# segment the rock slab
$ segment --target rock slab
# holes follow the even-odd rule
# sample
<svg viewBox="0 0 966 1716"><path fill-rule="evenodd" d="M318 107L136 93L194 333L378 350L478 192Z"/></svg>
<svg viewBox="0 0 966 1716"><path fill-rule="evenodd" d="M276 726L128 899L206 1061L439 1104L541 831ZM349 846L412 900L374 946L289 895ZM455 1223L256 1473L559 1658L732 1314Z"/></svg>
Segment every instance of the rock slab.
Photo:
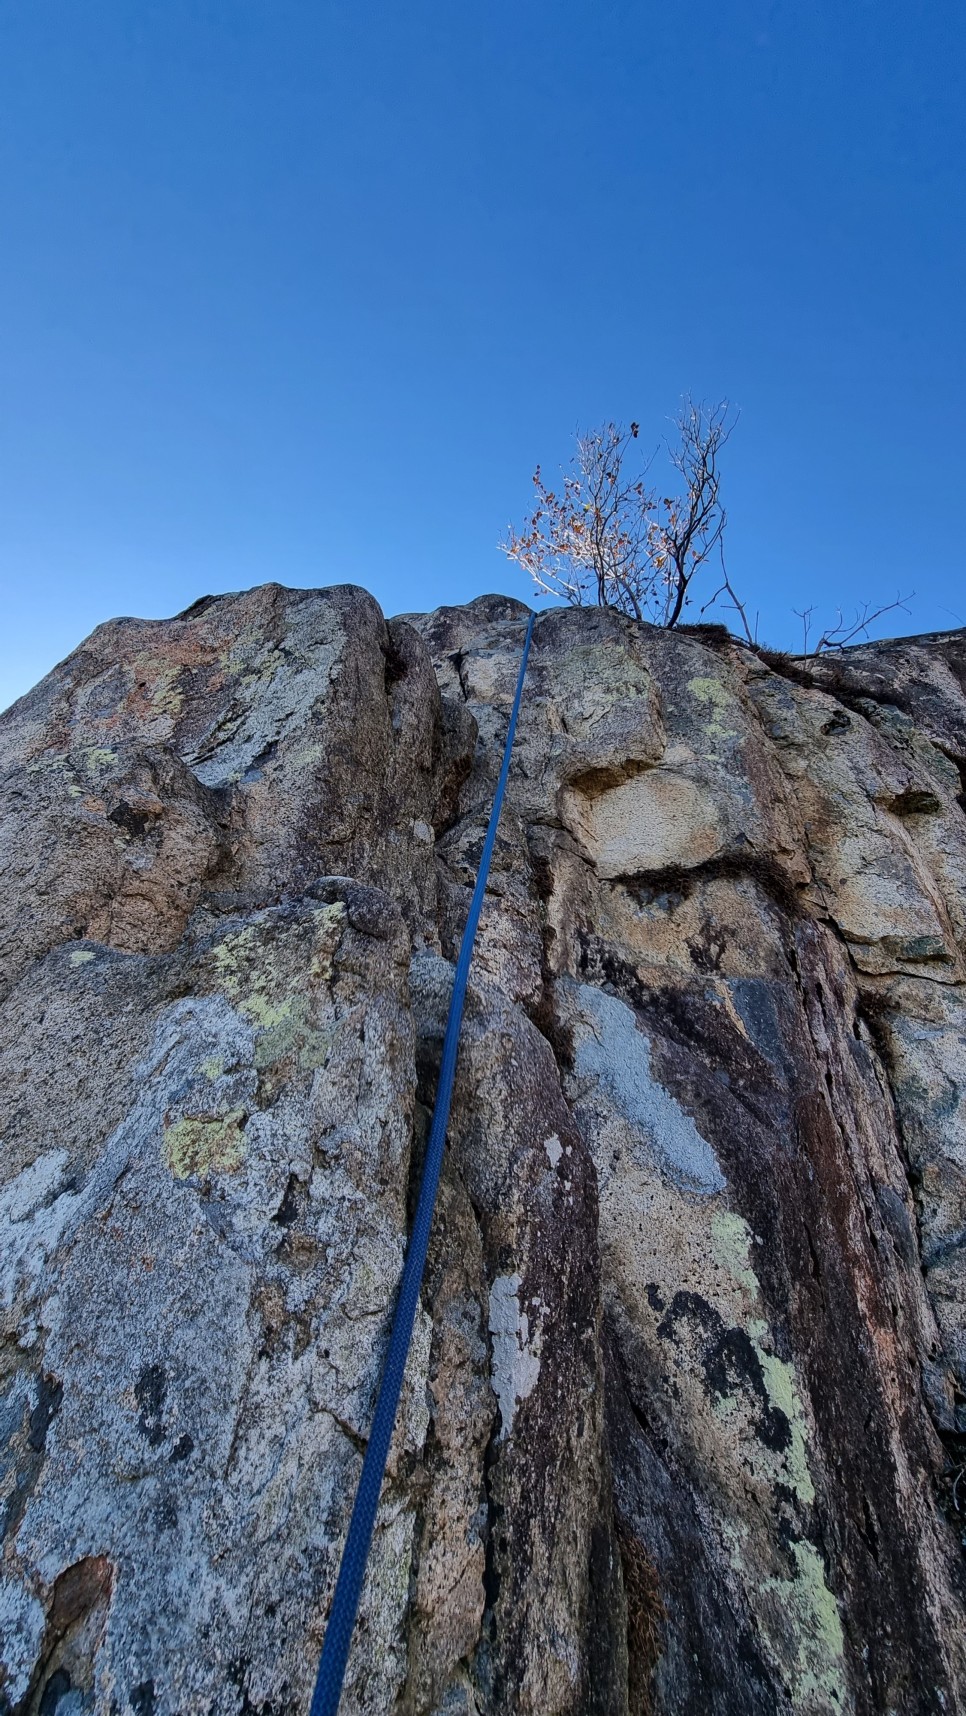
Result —
<svg viewBox="0 0 966 1716"><path fill-rule="evenodd" d="M548 611L538 619L508 796L478 940L431 1254L344 1697L345 1716L709 1716L966 1711L966 632L864 645L812 664L750 649L713 627L664 632L597 609ZM7 1716L286 1716L306 1712L383 1354L433 1092L455 959L506 731L528 610L503 596L387 622L364 590L268 587L200 602L173 621L106 624L0 721L0 1300L0 1710Z"/></svg>

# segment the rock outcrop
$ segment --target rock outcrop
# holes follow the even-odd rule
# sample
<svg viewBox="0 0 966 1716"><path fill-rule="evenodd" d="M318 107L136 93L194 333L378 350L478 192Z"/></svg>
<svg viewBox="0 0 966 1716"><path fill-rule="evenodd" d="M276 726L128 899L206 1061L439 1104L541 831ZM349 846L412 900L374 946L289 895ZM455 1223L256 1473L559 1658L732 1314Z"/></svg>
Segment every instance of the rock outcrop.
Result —
<svg viewBox="0 0 966 1716"><path fill-rule="evenodd" d="M428 1270L344 1697L345 1716L773 1716L966 1711L966 633L861 646L812 665L747 649L714 627L665 633L597 609L541 616L471 983L447 1157ZM0 1710L39 1716L287 1716L306 1712L400 1270L455 960L506 728L527 610L502 596L388 622L364 591L266 588L201 602L173 621L106 624L1 720L3 873L0 1215Z"/></svg>

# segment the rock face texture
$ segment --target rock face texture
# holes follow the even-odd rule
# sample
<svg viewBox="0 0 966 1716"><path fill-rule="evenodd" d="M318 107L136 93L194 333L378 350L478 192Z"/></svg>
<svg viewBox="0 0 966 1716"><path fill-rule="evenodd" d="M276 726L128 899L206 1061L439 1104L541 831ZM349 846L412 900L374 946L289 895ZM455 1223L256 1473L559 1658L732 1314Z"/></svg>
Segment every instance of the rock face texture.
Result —
<svg viewBox="0 0 966 1716"><path fill-rule="evenodd" d="M345 1716L815 1716L966 1711L966 633L863 646L813 665L751 651L712 627L665 633L595 609L538 620L509 791L474 966L431 1257L346 1686ZM306 1712L383 1353L435 1080L453 968L505 734L527 610L504 597L388 622L363 590L265 588L199 603L174 621L107 624L0 720L2 871L0 1099L0 1711L35 1716L287 1716Z"/></svg>

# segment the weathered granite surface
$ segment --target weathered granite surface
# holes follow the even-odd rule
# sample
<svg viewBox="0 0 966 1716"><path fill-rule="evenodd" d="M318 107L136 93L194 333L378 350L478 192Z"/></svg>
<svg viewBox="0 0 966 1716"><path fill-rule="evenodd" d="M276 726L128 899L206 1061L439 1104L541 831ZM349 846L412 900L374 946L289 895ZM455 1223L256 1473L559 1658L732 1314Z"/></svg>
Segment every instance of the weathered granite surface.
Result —
<svg viewBox="0 0 966 1716"><path fill-rule="evenodd" d="M538 622L509 793L478 945L431 1258L345 1697L346 1716L664 1716L966 1711L966 632L866 645L813 665L754 652L708 627L667 634L600 610L548 612ZM452 971L508 717L527 610L502 596L387 623L364 591L265 588L201 602L174 621L109 623L0 720L0 1105L0 1710L40 1716L281 1716L306 1710L379 1369L433 1088Z"/></svg>

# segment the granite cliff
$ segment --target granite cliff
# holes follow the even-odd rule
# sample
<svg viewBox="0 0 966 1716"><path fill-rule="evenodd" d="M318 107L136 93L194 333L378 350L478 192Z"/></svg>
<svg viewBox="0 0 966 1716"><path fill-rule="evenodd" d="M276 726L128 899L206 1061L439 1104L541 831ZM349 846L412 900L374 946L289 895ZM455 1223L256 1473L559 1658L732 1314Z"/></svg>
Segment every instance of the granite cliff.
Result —
<svg viewBox="0 0 966 1716"><path fill-rule="evenodd" d="M541 616L473 974L435 1237L343 1704L347 1716L908 1715L966 1710L966 814L966 632L865 645L813 664L751 651L712 627L665 633L596 609ZM200 602L173 621L108 623L0 720L2 850L0 1256L0 1710L34 1716L285 1716L306 1711L397 1282L459 939L506 727L527 610L502 596L388 622L365 591L266 588Z"/></svg>

